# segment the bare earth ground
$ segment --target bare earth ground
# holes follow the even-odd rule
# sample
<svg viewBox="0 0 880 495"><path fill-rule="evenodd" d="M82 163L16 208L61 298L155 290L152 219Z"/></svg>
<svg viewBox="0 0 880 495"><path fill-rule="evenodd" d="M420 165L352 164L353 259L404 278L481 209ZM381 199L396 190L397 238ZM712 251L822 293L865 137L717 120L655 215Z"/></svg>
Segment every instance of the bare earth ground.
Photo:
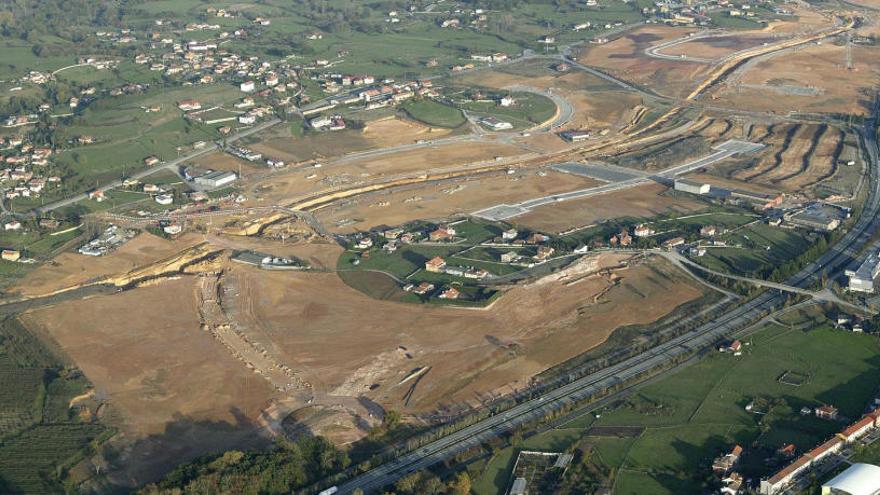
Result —
<svg viewBox="0 0 880 495"><path fill-rule="evenodd" d="M535 170L525 170L512 175L503 172L466 179L399 188L393 191L360 196L352 201L318 211L318 217L329 228L335 231L334 225L344 220L357 220L337 230L343 232L365 230L380 225L397 225L419 219L438 219L463 214L468 214L483 208L502 203L518 202L529 198L590 187L598 185L597 181L544 168L545 177L539 176Z"/></svg>
<svg viewBox="0 0 880 495"><path fill-rule="evenodd" d="M47 331L84 372L96 388L97 394L109 402L111 423L120 427L125 440L133 444L125 475L140 483L154 479L172 466L208 452L251 445L259 441L253 422L274 394L270 387L230 355L225 348L200 329L193 292L195 277L187 277L118 294L65 302L23 315L24 321Z"/></svg>
<svg viewBox="0 0 880 495"><path fill-rule="evenodd" d="M249 197L262 199L270 204L279 203L287 204L298 199L323 191L327 192L366 183L370 181L399 174L411 174L480 163L487 164L494 161L496 157L506 157L522 155L529 152L516 146L499 143L482 143L466 142L441 145L388 154L382 156L365 158L327 165L319 169L310 168L285 172L261 183Z"/></svg>
<svg viewBox="0 0 880 495"><path fill-rule="evenodd" d="M53 291L72 286L106 275L128 271L138 266L170 256L201 241L201 236L194 234L186 234L172 241L163 239L148 233L142 233L111 254L100 257L85 256L74 252L64 252L49 263L42 265L30 273L10 290L29 296L46 294Z"/></svg>
<svg viewBox="0 0 880 495"><path fill-rule="evenodd" d="M430 128L415 122L393 118L387 118L366 123L363 130L352 129L314 134L310 133L303 137L294 137L286 130L276 130L266 139L249 147L263 153L267 156L293 163L314 159L319 160L340 156L353 152L411 143L421 139L436 139L450 135L453 131L446 129Z"/></svg>
<svg viewBox="0 0 880 495"><path fill-rule="evenodd" d="M606 44L585 46L577 56L578 63L603 69L614 75L641 85L650 87L659 93L671 96L685 96L708 68L705 64L657 59L644 54L644 50L653 45L678 38L696 30L688 28L681 28L653 25L638 28Z"/></svg>
<svg viewBox="0 0 880 495"><path fill-rule="evenodd" d="M647 217L670 211L688 212L703 208L702 204L689 199L660 195L668 188L659 184L650 184L616 192L595 196L579 200L572 200L539 207L517 218L516 223L541 231L560 232L573 228L592 224L604 220L625 217Z"/></svg>
<svg viewBox="0 0 880 495"><path fill-rule="evenodd" d="M611 283L605 276L593 276L571 285L573 278L513 288L489 309L483 310L398 303L375 300L353 290L333 274L262 272L248 267L236 268L238 278L253 280L241 285L251 291L240 295L253 301L251 312L262 338L271 341L306 380L330 395L353 396L363 394L387 407L400 407L407 388L396 384L416 367L429 365L431 369L419 385L406 412L433 411L440 401L458 402L474 400L477 396L509 386L523 386L533 374L580 353L604 341L613 329L623 325L651 322L682 303L698 296L701 291L657 262L620 271L623 281L614 286L596 304L591 300ZM623 258L615 253L584 262L581 270L617 265ZM639 312L624 309L630 304L638 304ZM668 275L658 276L650 266L656 267ZM515 343L517 350L512 356L510 344Z"/></svg>
<svg viewBox="0 0 880 495"><path fill-rule="evenodd" d="M865 95L880 82L880 78L871 64L880 54L880 48L854 44L852 51L854 70L849 72L844 68L845 58L845 48L827 40L820 45L810 45L798 50L755 63L743 74L740 83L751 85L786 85L813 88L821 94L789 94L777 89L737 85L725 85L716 91L717 104L734 106L741 109L785 113L790 111L848 113L863 115L868 111L870 98Z"/></svg>
<svg viewBox="0 0 880 495"><path fill-rule="evenodd" d="M772 42L776 39L770 33L760 32L748 32L695 40L672 46L661 51L665 54L677 56L682 55L713 60L720 59L738 51Z"/></svg>

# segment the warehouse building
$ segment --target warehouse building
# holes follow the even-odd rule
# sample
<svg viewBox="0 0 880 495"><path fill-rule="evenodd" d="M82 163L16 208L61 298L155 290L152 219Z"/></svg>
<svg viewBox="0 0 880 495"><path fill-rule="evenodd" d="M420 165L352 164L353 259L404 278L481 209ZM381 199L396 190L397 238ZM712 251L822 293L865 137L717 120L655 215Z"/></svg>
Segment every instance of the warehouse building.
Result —
<svg viewBox="0 0 880 495"><path fill-rule="evenodd" d="M233 172L216 171L195 178L194 181L197 185L207 188L218 188L224 186L233 182L237 179L237 175Z"/></svg>
<svg viewBox="0 0 880 495"><path fill-rule="evenodd" d="M857 463L852 465L843 472L828 482L822 485L822 495L876 495L880 494L880 467L874 465L862 463Z"/></svg>
<svg viewBox="0 0 880 495"><path fill-rule="evenodd" d="M700 195L708 194L711 188L710 184L686 179L676 179L674 182L674 190Z"/></svg>
<svg viewBox="0 0 880 495"><path fill-rule="evenodd" d="M848 278L848 289L855 292L874 293L874 280L880 273L880 254L875 252L870 254L855 270L846 269L845 274Z"/></svg>

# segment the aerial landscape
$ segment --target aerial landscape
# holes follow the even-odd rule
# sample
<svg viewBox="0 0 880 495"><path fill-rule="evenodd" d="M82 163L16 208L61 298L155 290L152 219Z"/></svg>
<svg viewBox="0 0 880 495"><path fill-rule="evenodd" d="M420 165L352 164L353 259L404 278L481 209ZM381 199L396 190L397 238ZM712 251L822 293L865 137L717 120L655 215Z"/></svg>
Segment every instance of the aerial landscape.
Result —
<svg viewBox="0 0 880 495"><path fill-rule="evenodd" d="M0 0L0 494L227 494L550 495L807 494L880 495L880 212L880 0Z"/></svg>

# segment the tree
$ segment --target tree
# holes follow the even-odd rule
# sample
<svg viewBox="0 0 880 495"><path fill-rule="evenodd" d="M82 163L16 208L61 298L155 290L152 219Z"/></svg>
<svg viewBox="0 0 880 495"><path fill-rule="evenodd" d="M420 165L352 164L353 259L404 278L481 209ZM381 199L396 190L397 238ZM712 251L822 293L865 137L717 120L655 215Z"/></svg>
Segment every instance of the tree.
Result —
<svg viewBox="0 0 880 495"><path fill-rule="evenodd" d="M454 480L449 483L449 492L453 495L469 495L471 491L471 481L467 472L463 471L458 474Z"/></svg>

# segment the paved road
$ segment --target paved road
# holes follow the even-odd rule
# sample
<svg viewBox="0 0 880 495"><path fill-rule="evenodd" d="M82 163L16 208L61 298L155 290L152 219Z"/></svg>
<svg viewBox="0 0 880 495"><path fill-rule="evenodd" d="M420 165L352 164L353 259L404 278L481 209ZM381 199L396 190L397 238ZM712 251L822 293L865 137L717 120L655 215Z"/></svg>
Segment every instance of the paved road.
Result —
<svg viewBox="0 0 880 495"><path fill-rule="evenodd" d="M359 488L367 492L376 491L405 475L424 469L531 421L544 417L548 413L603 392L610 387L639 377L643 374L715 343L745 329L764 315L783 306L786 298L775 290L770 290L710 322L641 354L548 392L544 396L520 404L510 409L439 439L417 450L360 475L339 487L339 493L346 494ZM870 159L870 190L861 215L848 233L828 251L797 274L786 281L786 285L805 288L819 280L825 272L838 276L850 261L853 253L857 253L878 230L878 213L880 209L880 182L878 178L878 152L875 132L877 107L874 116L868 120L860 137Z"/></svg>
<svg viewBox="0 0 880 495"><path fill-rule="evenodd" d="M202 148L162 164L131 175L127 178L139 180L164 170L176 171L176 167L187 161L219 149L219 144L211 143ZM88 199L88 193L80 193L32 210L26 213L38 216L50 211L67 206ZM251 128L235 134L227 138L227 143L231 144L241 139L280 123L281 119L274 119L261 123ZM122 186L122 178L100 186L96 189L105 191Z"/></svg>
<svg viewBox="0 0 880 495"><path fill-rule="evenodd" d="M631 188L649 183L653 181L667 183L671 181L677 176L705 167L740 153L748 153L763 148L763 145L737 140L729 140L715 147L717 151L704 157L673 167L669 168L650 176L640 176L617 182L609 183L594 187L540 197L510 205L504 204L494 206L474 212L474 216L494 221L504 220L524 214L536 207L562 201L585 198Z"/></svg>

